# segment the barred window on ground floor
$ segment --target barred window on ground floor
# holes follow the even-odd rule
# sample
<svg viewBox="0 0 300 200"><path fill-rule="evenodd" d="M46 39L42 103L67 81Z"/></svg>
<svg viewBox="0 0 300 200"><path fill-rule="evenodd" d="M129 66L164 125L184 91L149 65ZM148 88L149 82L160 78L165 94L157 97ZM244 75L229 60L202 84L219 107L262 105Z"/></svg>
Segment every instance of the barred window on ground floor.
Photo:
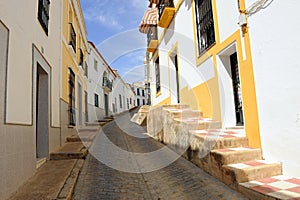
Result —
<svg viewBox="0 0 300 200"><path fill-rule="evenodd" d="M69 68L69 124L75 126L76 124L75 119L75 73L73 72L71 68Z"/></svg>
<svg viewBox="0 0 300 200"><path fill-rule="evenodd" d="M98 94L94 94L94 103L95 107L99 107L99 95Z"/></svg>

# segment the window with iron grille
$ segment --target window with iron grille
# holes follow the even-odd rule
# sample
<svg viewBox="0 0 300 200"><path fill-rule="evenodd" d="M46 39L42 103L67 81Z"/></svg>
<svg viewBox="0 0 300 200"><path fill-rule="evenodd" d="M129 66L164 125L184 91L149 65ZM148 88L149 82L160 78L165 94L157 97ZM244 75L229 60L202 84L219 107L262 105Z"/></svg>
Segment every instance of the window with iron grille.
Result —
<svg viewBox="0 0 300 200"><path fill-rule="evenodd" d="M156 81L156 91L157 93L160 92L161 88L160 81L160 69L159 62L159 58L158 56L155 62L155 67Z"/></svg>
<svg viewBox="0 0 300 200"><path fill-rule="evenodd" d="M122 97L119 93L119 98L120 108L122 108Z"/></svg>
<svg viewBox="0 0 300 200"><path fill-rule="evenodd" d="M39 0L38 7L38 19L42 27L46 34L47 36L48 34L49 17L49 15L50 1L48 0Z"/></svg>
<svg viewBox="0 0 300 200"><path fill-rule="evenodd" d="M94 94L94 103L95 107L99 107L99 98L98 94Z"/></svg>
<svg viewBox="0 0 300 200"><path fill-rule="evenodd" d="M75 53L76 51L76 33L72 23L70 23L70 38L69 45L71 45Z"/></svg>
<svg viewBox="0 0 300 200"><path fill-rule="evenodd" d="M75 74L69 67L69 124L75 126L76 122L75 124Z"/></svg>
<svg viewBox="0 0 300 200"><path fill-rule="evenodd" d="M88 76L88 66L86 62L85 61L84 68L84 74L87 78Z"/></svg>
<svg viewBox="0 0 300 200"><path fill-rule="evenodd" d="M80 53L79 60L79 65L83 67L84 57L84 55L82 50L80 47L79 52Z"/></svg>
<svg viewBox="0 0 300 200"><path fill-rule="evenodd" d="M215 43L215 36L214 23L212 5L211 0L195 0L196 9L196 22L197 32L198 52L200 56L201 54Z"/></svg>

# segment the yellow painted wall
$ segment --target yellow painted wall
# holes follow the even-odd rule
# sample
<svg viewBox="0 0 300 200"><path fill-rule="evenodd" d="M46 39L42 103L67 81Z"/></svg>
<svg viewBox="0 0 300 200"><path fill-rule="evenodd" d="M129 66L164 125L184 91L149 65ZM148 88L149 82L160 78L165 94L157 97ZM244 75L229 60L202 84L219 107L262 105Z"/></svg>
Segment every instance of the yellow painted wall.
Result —
<svg viewBox="0 0 300 200"><path fill-rule="evenodd" d="M78 102L77 100L78 96L77 85L79 78L82 85L83 92L82 90L82 100L84 101L84 90L85 92L87 88L86 83L86 77L84 77L84 73L80 66L78 65L80 56L79 51L80 47L82 49L84 56L84 62L87 57L87 51L86 47L87 41L86 35L82 35L81 33L85 34L87 30L80 30L79 19L84 23L80 12L78 17L76 13L72 3L68 1L64 1L63 6L63 33L64 41L62 41L62 95L61 97L65 102L69 103L69 87L68 83L69 77L69 69L70 67L75 74L75 96L76 108L78 108ZM72 48L68 44L70 39L69 24L72 22L74 28L76 33L76 54L74 57L74 52ZM83 103L83 113L86 109L84 106L84 102Z"/></svg>

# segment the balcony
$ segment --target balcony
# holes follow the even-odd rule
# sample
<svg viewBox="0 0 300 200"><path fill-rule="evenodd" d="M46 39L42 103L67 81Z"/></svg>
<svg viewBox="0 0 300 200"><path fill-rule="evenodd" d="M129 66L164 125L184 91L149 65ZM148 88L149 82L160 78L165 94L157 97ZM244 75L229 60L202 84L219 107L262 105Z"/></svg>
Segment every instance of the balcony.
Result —
<svg viewBox="0 0 300 200"><path fill-rule="evenodd" d="M155 25L153 25L149 27L149 30L147 36L147 51L150 52L154 53L156 50L158 46L158 41L157 30L157 26Z"/></svg>
<svg viewBox="0 0 300 200"><path fill-rule="evenodd" d="M175 9L174 5L173 0L162 0L160 4L158 6L158 11L159 19L158 25L163 28L168 28L175 14Z"/></svg>
<svg viewBox="0 0 300 200"><path fill-rule="evenodd" d="M103 89L106 93L107 92L111 92L112 90L112 82L106 77L104 77L103 80L103 85L102 83Z"/></svg>

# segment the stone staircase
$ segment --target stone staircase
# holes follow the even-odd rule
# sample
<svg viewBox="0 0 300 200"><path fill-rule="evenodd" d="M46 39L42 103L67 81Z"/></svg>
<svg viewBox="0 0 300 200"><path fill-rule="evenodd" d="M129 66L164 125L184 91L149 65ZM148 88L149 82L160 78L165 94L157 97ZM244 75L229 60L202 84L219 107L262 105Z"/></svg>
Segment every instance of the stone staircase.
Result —
<svg viewBox="0 0 300 200"><path fill-rule="evenodd" d="M76 129L77 134L66 138L66 144L56 151L52 153L50 153L50 160L59 160L80 159L85 159L88 153L88 149L92 144L101 127L112 120L111 119L104 122L86 123L85 126L79 127Z"/></svg>
<svg viewBox="0 0 300 200"><path fill-rule="evenodd" d="M162 126L162 130L156 134L156 139L168 145L177 146L188 149L183 156L210 174L234 189L242 193L251 199L300 199L300 179L282 176L282 164L279 162L264 160L262 154L262 150L257 148L250 148L248 144L248 140L242 127L230 127L225 130L221 129L221 123L212 119L204 118L202 112L193 110L188 105L166 105L156 111L157 113L151 115L156 117L159 116L162 118L155 120L151 119L153 124L158 124ZM162 124L157 120L162 120Z"/></svg>

